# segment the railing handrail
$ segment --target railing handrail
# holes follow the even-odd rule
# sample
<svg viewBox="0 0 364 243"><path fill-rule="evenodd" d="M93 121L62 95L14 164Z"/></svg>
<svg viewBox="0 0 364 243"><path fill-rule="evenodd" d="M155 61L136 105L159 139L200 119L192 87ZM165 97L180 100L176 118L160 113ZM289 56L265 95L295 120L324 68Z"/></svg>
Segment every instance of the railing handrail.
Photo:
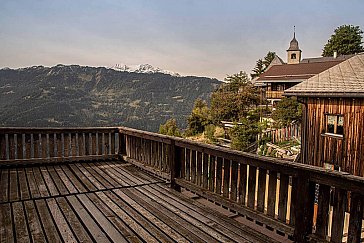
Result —
<svg viewBox="0 0 364 243"><path fill-rule="evenodd" d="M34 133L38 131L41 133L52 133L73 132L80 131L84 132L99 131L116 130L119 128L117 127L0 127L0 134L9 134L28 133Z"/></svg>
<svg viewBox="0 0 364 243"><path fill-rule="evenodd" d="M172 140L175 141L175 145L178 146L193 149L200 152L210 153L217 156L221 155L222 157L243 163L241 160L242 157L249 159L248 164L269 170L271 168L278 172L287 173L298 176L302 172L307 173L311 181L333 186L337 186L343 189L354 191L360 194L364 195L363 185L364 187L364 178L359 176L352 175L345 172L335 171L315 166L294 162L278 159L280 158L267 157L259 155L230 149L213 145L190 140L182 138L165 135L124 127L119 127L119 132L135 136L149 139L170 144Z"/></svg>

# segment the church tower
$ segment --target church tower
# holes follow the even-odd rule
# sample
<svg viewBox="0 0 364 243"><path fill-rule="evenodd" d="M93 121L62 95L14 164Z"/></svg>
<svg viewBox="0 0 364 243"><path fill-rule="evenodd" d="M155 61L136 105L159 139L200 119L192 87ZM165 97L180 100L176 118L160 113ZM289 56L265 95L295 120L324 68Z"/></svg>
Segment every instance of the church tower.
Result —
<svg viewBox="0 0 364 243"><path fill-rule="evenodd" d="M296 64L300 63L301 57L301 52L302 52L299 48L298 42L295 37L295 26L294 28L294 35L292 40L291 40L289 48L287 50L287 64Z"/></svg>

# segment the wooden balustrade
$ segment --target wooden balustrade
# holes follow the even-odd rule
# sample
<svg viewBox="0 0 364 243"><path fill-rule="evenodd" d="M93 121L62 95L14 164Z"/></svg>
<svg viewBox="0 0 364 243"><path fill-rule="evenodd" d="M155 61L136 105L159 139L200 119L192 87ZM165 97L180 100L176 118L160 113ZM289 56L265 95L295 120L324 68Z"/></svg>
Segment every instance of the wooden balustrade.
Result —
<svg viewBox="0 0 364 243"><path fill-rule="evenodd" d="M6 165L53 162L74 161L83 161L99 159L114 159L118 158L118 147L116 141L118 137L118 128L0 128L0 165Z"/></svg>
<svg viewBox="0 0 364 243"><path fill-rule="evenodd" d="M348 230L345 236L348 242L359 242L361 238L364 196L364 178L312 166L270 158L186 140L128 128L0 128L0 166L14 164L84 161L121 158L143 169L169 180L173 189L184 188L233 211L262 226L273 230L280 234L286 234L297 242L320 241L343 242L345 216L350 214ZM317 220L313 217L317 207Z"/></svg>
<svg viewBox="0 0 364 243"><path fill-rule="evenodd" d="M286 235L298 242L321 241L341 242L343 238L345 214L350 212L349 227L347 235L347 242L360 242L362 227L364 191L364 178L334 171L329 171L322 168L255 155L191 141L122 127L119 135L126 148L122 155L124 159L144 169L170 180L173 188L178 190L182 187L242 215L258 224ZM315 207L317 208L317 221L313 218ZM315 201L315 193L318 187L318 194Z"/></svg>

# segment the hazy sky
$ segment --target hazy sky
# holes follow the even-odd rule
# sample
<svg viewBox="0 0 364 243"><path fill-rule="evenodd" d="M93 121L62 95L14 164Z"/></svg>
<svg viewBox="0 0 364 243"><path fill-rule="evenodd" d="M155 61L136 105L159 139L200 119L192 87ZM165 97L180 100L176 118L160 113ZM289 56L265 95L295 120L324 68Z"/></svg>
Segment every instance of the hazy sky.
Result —
<svg viewBox="0 0 364 243"><path fill-rule="evenodd" d="M359 25L364 30L364 0L306 0L302 1L282 0L257 0L253 1L233 0L92 0L78 1L34 0L28 1L0 0L0 67L9 67L13 68L37 65L52 66L58 64L76 64L92 66L111 66L117 63L132 64L148 63L161 68L177 72L184 75L193 75L215 77L221 80L227 75L243 70L250 73L257 59L262 57L269 51L274 51L286 61L286 51L293 34L293 25L296 25L296 36L304 57L313 57L320 56L323 47L335 28L343 24Z"/></svg>

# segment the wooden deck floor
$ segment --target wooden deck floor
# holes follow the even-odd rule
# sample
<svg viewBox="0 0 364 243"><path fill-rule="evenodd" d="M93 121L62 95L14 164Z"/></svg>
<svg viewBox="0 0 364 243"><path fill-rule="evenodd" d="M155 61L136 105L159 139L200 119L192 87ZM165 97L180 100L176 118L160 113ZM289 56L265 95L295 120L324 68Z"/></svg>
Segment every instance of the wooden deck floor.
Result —
<svg viewBox="0 0 364 243"><path fill-rule="evenodd" d="M0 242L140 242L266 242L272 240L233 219L212 210L200 203L180 193L171 190L165 182L146 174L132 165L118 162L98 162L96 163L80 163L57 165L19 167L13 168L0 168Z"/></svg>

